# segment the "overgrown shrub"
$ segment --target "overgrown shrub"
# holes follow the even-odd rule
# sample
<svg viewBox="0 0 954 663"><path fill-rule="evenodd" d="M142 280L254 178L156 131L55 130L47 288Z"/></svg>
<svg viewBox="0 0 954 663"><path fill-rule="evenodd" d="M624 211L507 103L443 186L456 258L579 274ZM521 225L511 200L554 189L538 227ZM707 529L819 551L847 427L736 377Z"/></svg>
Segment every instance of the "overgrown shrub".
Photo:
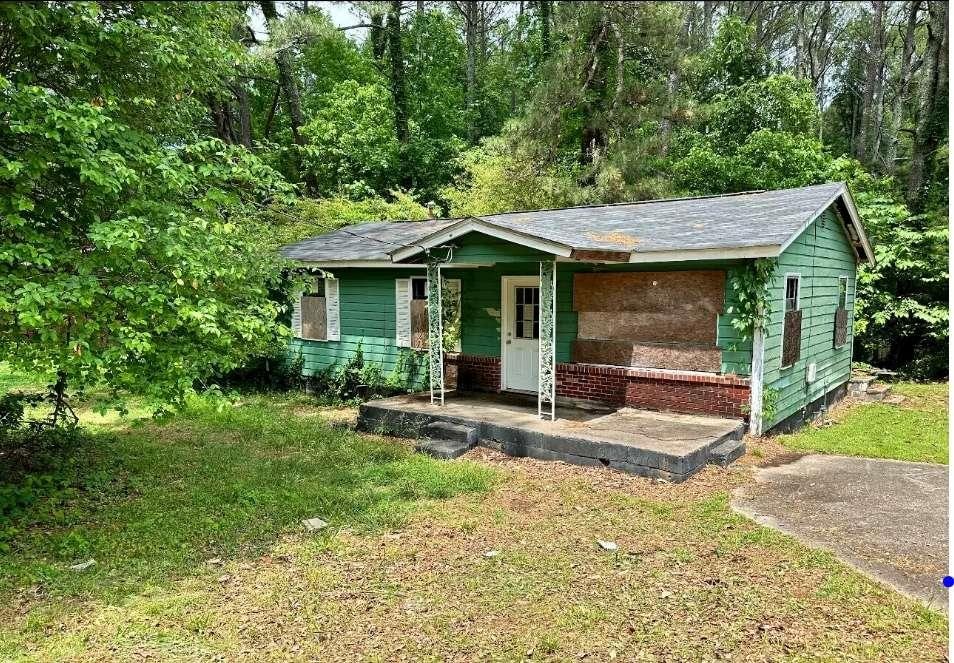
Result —
<svg viewBox="0 0 954 663"><path fill-rule="evenodd" d="M306 378L306 387L321 400L331 403L352 403L409 392L408 385L412 386L426 381L427 362L423 360L424 356L408 349L402 350L393 370L386 375L379 364L365 361L362 349L359 347L351 358L343 364L335 364L327 367Z"/></svg>

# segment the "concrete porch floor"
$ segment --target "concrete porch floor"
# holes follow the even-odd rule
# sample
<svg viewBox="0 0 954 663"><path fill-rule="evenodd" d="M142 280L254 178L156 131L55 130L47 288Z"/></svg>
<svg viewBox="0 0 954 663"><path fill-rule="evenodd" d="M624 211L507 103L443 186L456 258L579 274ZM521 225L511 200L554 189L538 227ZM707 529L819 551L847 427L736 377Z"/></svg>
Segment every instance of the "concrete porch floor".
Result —
<svg viewBox="0 0 954 663"><path fill-rule="evenodd" d="M450 393L445 398L445 406L430 405L429 394L409 394L364 403L359 410L358 426L362 431L414 438L425 437L426 425L440 421L474 427L480 444L509 454L595 466L606 466L629 473L677 482L684 480L713 459L715 450L725 451L725 443L742 439L743 421L624 408L558 406L557 421L539 420L536 411L536 399L518 394ZM743 448L739 446L728 460L732 461Z"/></svg>

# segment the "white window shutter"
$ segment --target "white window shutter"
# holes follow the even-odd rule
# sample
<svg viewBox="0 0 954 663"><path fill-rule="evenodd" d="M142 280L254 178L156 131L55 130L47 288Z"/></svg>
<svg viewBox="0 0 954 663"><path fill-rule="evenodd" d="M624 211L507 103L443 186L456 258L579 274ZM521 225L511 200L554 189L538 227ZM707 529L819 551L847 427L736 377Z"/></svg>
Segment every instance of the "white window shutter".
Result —
<svg viewBox="0 0 954 663"><path fill-rule="evenodd" d="M298 293L294 301L291 319L291 327L294 338L301 338L302 332L302 318L301 313L302 309L301 305L302 301L302 294Z"/></svg>
<svg viewBox="0 0 954 663"><path fill-rule="evenodd" d="M411 325L410 308L411 288L410 279L395 279L396 288L395 294L396 330L396 345L399 347L411 347Z"/></svg>
<svg viewBox="0 0 954 663"><path fill-rule="evenodd" d="M330 341L336 341L340 340L340 315L339 292L339 280L332 278L326 278L325 283L326 317L326 339Z"/></svg>

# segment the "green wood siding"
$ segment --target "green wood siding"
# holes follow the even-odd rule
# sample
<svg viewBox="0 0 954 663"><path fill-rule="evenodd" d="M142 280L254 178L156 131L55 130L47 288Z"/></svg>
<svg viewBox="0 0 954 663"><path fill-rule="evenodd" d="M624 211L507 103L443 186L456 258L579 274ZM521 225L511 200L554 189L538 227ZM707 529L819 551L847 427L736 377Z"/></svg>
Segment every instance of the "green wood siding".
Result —
<svg viewBox="0 0 954 663"><path fill-rule="evenodd" d="M461 349L463 353L482 356L500 357L500 337L501 277L506 276L535 275L539 273L539 262L511 262L478 269L444 269L447 278L461 278L462 290L462 327ZM577 313L572 310L573 273L578 272L605 271L674 271L696 269L722 269L727 271L725 311L729 309L734 297L731 286L731 273L739 264L727 261L706 261L656 264L616 264L595 266L590 264L558 263L556 298L557 362L570 362L571 349L578 330ZM751 362L751 339L743 340L732 326L729 313L724 313L718 319L718 344L722 351L722 372L749 375ZM459 255L455 250L455 262Z"/></svg>
<svg viewBox="0 0 954 663"><path fill-rule="evenodd" d="M424 269L341 269L334 272L339 281L339 299L341 332L340 341L318 341L294 339L290 342L290 356L293 361L300 353L303 363L303 374L311 375L330 366L347 362L360 346L366 362L377 364L386 375L394 370L402 354L411 353L426 364L425 352L396 346L395 279L424 275ZM420 371L416 383L410 386L422 388L426 387L426 370Z"/></svg>
<svg viewBox="0 0 954 663"><path fill-rule="evenodd" d="M366 361L378 364L386 375L394 369L402 354L411 353L421 357L426 353L396 346L395 279L426 275L422 268L354 268L337 270L335 275L339 278L341 341L314 341L293 339L289 347L292 360L301 354L305 374L309 375L335 364L344 364L360 346ZM456 246L451 264L441 269L445 277L460 279L462 303L461 350L465 354L498 357L500 352L501 277L539 274L539 262L552 256L478 233L472 233L453 241ZM570 362L572 343L577 334L577 315L572 309L573 274L582 271L665 271L703 269L726 269L726 311L732 303L731 271L739 265L739 261L702 261L658 264L620 264L602 265L559 263L557 271L556 361ZM730 316L726 313L718 319L718 342L722 352L722 372L747 375L750 369L751 345L749 341L741 341L730 323ZM454 269L453 263L494 263L487 267ZM413 387L426 388L426 378L420 375Z"/></svg>
<svg viewBox="0 0 954 663"><path fill-rule="evenodd" d="M552 259L552 255L509 242L477 232L471 232L450 242L455 245L451 263L491 263L538 262L542 260Z"/></svg>
<svg viewBox="0 0 954 663"><path fill-rule="evenodd" d="M850 378L854 295L855 295L856 257L840 222L830 208L824 212L780 256L770 287L770 310L766 327L764 383L768 398L775 398L775 413L765 424L766 429L790 416ZM800 299L803 319L801 336L800 359L791 367L781 368L782 334L784 319L783 290L788 273L801 274ZM834 315L837 306L839 282L841 276L848 276L847 307L849 312L847 342L839 348L833 348ZM816 380L812 383L806 383L806 366L812 362L816 362Z"/></svg>

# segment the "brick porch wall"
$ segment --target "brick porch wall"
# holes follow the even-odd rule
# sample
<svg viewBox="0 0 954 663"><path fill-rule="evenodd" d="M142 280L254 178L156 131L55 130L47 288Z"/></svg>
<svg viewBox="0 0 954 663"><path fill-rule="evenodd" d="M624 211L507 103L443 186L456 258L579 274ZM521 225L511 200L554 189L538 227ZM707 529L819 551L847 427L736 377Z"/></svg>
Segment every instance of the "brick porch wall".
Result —
<svg viewBox="0 0 954 663"><path fill-rule="evenodd" d="M692 374L654 369L642 369L584 364L562 363L557 365L557 393L558 397L597 401L646 409L737 418L742 418L749 399L749 379L728 375ZM457 385L459 389L496 392L500 390L500 358L448 354L445 361L457 369Z"/></svg>

